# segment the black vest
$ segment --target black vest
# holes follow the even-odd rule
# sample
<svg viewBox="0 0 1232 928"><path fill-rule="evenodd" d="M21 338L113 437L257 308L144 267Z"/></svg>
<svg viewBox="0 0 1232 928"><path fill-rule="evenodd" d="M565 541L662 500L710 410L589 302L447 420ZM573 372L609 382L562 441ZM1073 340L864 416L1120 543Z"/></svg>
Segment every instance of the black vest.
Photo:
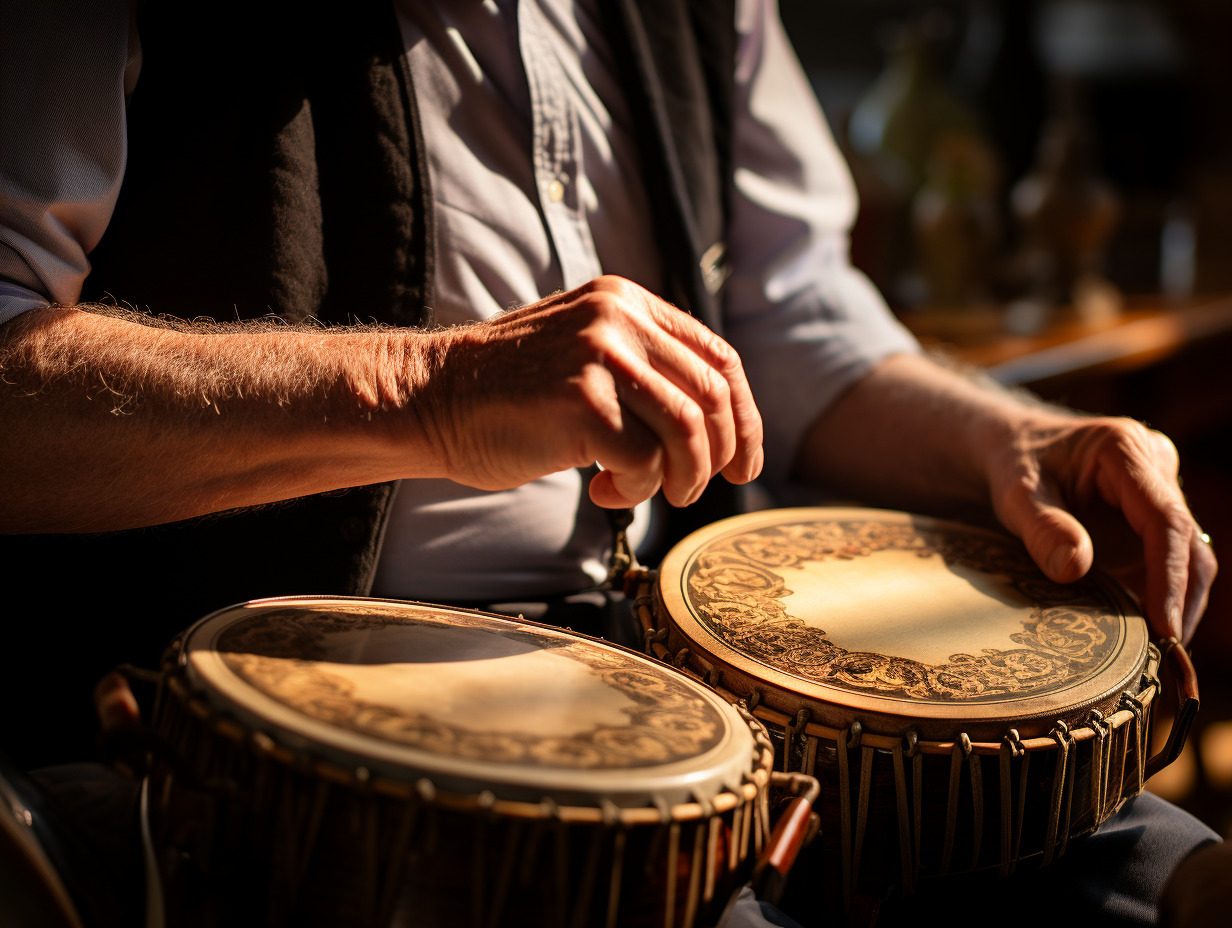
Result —
<svg viewBox="0 0 1232 928"><path fill-rule="evenodd" d="M404 326L431 323L433 265L432 205L414 99L395 17L388 2L362 1L327 19L306 20L294 3L147 3L141 17L143 72L128 108L129 162L116 213L92 260L82 301L114 301L183 318L249 319L273 313L297 322L312 317L333 324L372 320ZM299 593L367 594L396 484L381 484L140 530L88 536L23 536L0 539L10 596L25 588L44 600L35 612L12 616L10 645L30 674L9 674L1 691L29 710L5 725L0 747L25 764L80 758L91 723L89 693L99 675L123 660L152 665L171 636L215 608L259 596ZM733 3L710 0L604 0L603 7L638 131L654 222L668 272L664 296L717 329L719 323L710 283L721 256L729 197L735 37ZM727 486L717 480L711 500L690 508L675 529L677 534L731 511Z"/></svg>

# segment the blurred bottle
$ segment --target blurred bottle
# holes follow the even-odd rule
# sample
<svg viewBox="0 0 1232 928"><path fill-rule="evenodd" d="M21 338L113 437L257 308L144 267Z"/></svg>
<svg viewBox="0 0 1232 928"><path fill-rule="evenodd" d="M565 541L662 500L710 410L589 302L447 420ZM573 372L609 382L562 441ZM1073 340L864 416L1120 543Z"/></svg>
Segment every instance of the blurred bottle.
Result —
<svg viewBox="0 0 1232 928"><path fill-rule="evenodd" d="M1041 0L1035 36L1044 66L1054 82L1065 81L1082 88L1081 122L1099 144L1099 174L1115 187L1121 204L1115 233L1105 245L1100 270L1127 292L1158 294L1163 288L1160 247L1169 210L1184 182L1193 135L1193 111L1186 73L1188 55L1174 25L1170 3L1159 0Z"/></svg>
<svg viewBox="0 0 1232 928"><path fill-rule="evenodd" d="M978 133L978 120L974 112L951 91L937 74L931 56L932 46L949 31L949 18L937 12L930 12L912 24L886 30L887 62L885 68L853 108L848 133L852 149L865 157L897 163L896 171L914 192L922 182L937 139L943 135L973 135Z"/></svg>
<svg viewBox="0 0 1232 928"><path fill-rule="evenodd" d="M1017 264L1026 292L1032 297L1054 304L1073 303L1090 314L1105 315L1116 309L1115 289L1101 275L1105 249L1121 213L1120 199L1110 183L1097 172L1092 134L1082 114L1076 83L1062 80L1057 86L1057 106L1044 131L1034 169L1014 187L1011 196L1012 208L1022 232L1022 247Z"/></svg>
<svg viewBox="0 0 1232 928"><path fill-rule="evenodd" d="M986 269L969 255L974 245L970 228L983 222L984 205L976 176L998 175L998 169L975 168L975 163L996 162L998 158L984 139L976 112L951 91L938 72L932 55L951 28L948 15L933 10L908 25L887 26L884 32L887 60L883 71L854 106L847 129L856 179L864 178L860 197L882 217L880 242L861 241L870 263L879 269L881 279L875 279L897 305L962 302L982 285L969 277Z"/></svg>
<svg viewBox="0 0 1232 928"><path fill-rule="evenodd" d="M935 142L924 184L914 198L912 218L917 266L927 290L927 302L934 307L958 308L976 305L988 301L988 275L999 245L1001 228L996 199L999 186L997 160L989 148L973 135L941 135Z"/></svg>
<svg viewBox="0 0 1232 928"><path fill-rule="evenodd" d="M978 111L983 127L1001 159L1005 178L1011 185L1023 176L1032 164L1046 111L1046 79L1035 41L1038 0L968 0L966 22L952 75L953 88Z"/></svg>

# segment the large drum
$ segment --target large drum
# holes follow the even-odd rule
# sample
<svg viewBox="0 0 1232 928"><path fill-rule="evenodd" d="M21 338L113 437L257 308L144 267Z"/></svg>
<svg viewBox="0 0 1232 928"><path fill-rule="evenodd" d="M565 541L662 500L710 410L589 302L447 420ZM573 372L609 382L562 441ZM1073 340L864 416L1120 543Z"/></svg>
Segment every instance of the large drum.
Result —
<svg viewBox="0 0 1232 928"><path fill-rule="evenodd" d="M166 659L154 725L171 750L154 775L154 828L166 879L170 924L494 926L689 925L713 918L767 839L772 750L763 726L710 690L643 656L552 628L468 611L364 599L275 599L228 608L203 620L175 641Z"/></svg>
<svg viewBox="0 0 1232 928"><path fill-rule="evenodd" d="M1025 863L1046 864L1066 851L1067 842L1096 828L1179 751L1198 699L1191 666L1179 644L1172 652L1184 673L1184 699L1167 748L1154 760L1147 755L1151 710L1159 691L1160 651L1148 641L1147 626L1123 590L1097 574L1071 586L1051 582L1036 568L1020 542L1002 534L906 514L862 509L785 509L741 516L703 528L672 549L656 576L643 578L636 604L649 653L673 663L733 701L740 701L770 728L781 767L813 773L821 780L826 879L850 901L855 891L879 896L892 884L910 893L922 877L986 869L1004 876Z"/></svg>

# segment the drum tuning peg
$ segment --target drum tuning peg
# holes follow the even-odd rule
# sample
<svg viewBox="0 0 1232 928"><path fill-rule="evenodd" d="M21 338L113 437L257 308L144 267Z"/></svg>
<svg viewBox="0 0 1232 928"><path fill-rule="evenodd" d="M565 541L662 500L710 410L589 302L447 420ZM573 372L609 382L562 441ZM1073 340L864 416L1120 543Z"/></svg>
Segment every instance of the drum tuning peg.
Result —
<svg viewBox="0 0 1232 928"><path fill-rule="evenodd" d="M613 827L619 823L620 819L620 810L609 798L604 797L600 799L599 804L603 824L607 827Z"/></svg>
<svg viewBox="0 0 1232 928"><path fill-rule="evenodd" d="M846 745L849 751L859 746L862 740L863 731L861 722L855 719L848 728L848 735Z"/></svg>
<svg viewBox="0 0 1232 928"><path fill-rule="evenodd" d="M421 777L415 781L415 789L422 801L426 803L430 803L434 802L436 794L436 789L434 783L429 779L425 777Z"/></svg>

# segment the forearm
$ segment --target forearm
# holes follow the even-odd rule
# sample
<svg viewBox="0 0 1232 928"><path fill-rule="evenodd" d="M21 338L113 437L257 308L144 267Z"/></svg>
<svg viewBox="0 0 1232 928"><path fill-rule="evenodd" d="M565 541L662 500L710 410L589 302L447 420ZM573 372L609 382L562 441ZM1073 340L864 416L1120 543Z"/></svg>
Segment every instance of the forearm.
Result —
<svg viewBox="0 0 1232 928"><path fill-rule="evenodd" d="M439 475L442 465L415 412L416 393L423 386L433 350L425 335L406 331L289 330L284 327L228 326L159 328L81 310L50 307L29 312L0 328L0 414L6 437L0 449L0 478L5 488L0 507L0 529L10 532L110 530L145 525L399 477Z"/></svg>
<svg viewBox="0 0 1232 928"><path fill-rule="evenodd" d="M795 466L796 477L870 503L921 512L967 514L989 510L988 463L991 456L1012 445L1030 418L1051 418L1057 414L1030 408L1005 391L990 389L923 357L901 355L888 358L835 402L813 425L802 442Z"/></svg>
<svg viewBox="0 0 1232 928"><path fill-rule="evenodd" d="M1131 419L1088 417L1025 400L993 386L982 385L921 358L898 356L883 363L824 414L809 433L797 461L798 474L872 503L907 509L976 518L993 516L1022 540L1038 565L1055 582L1071 582L1084 575L1096 561L1137 595L1156 634L1189 638L1203 612L1217 567L1208 539L1189 512L1178 483L1179 458L1169 439Z"/></svg>
<svg viewBox="0 0 1232 928"><path fill-rule="evenodd" d="M716 473L746 483L761 470L761 421L736 352L696 321L628 280L606 277L476 325L437 331L220 327L159 328L76 309L35 309L0 327L0 415L6 439L0 447L0 530L11 532L102 531L150 524L395 478L443 477L482 490L508 489L553 473L598 462L603 468L590 484L591 497L601 506L628 509L660 488L674 506L693 502Z"/></svg>

